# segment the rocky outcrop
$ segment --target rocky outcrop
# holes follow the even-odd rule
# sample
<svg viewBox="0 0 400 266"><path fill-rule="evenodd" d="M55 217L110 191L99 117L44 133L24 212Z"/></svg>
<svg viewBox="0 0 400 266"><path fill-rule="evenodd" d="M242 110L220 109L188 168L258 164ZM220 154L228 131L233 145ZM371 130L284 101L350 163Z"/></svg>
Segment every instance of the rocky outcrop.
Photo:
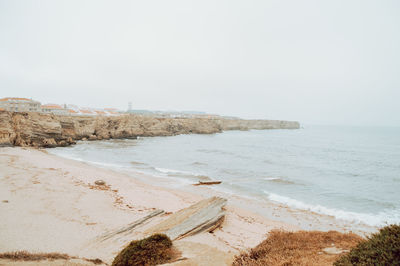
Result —
<svg viewBox="0 0 400 266"><path fill-rule="evenodd" d="M67 146L75 143L72 137L74 134L68 135L64 134L64 130L61 121L54 116L36 113L15 113L3 111L0 111L0 146L25 146L46 147Z"/></svg>
<svg viewBox="0 0 400 266"><path fill-rule="evenodd" d="M225 217L225 212L224 208L227 202L227 199L216 197L212 197L200 201L192 205L173 214L168 218L160 223L146 230L145 234L151 235L157 233L161 233L167 235L172 241L206 231L211 232L222 225Z"/></svg>
<svg viewBox="0 0 400 266"><path fill-rule="evenodd" d="M10 146L14 145L14 144L16 137L15 131L13 126L15 125L12 121L12 117L11 113L3 111L0 111L0 146Z"/></svg>
<svg viewBox="0 0 400 266"><path fill-rule="evenodd" d="M220 119L218 122L223 130L244 130L255 129L259 130L272 129L298 129L301 125L297 122L293 121L271 120L255 120L233 119Z"/></svg>
<svg viewBox="0 0 400 266"><path fill-rule="evenodd" d="M299 128L299 123L295 122L272 120L250 120L215 118L162 118L134 115L126 115L111 117L58 116L50 114L32 113L17 113L4 111L0 111L0 146L22 146L45 147L67 146L73 144L78 140L94 140L109 139L136 138L139 136L169 136L183 134L208 134L217 133L227 130L271 129L294 129Z"/></svg>

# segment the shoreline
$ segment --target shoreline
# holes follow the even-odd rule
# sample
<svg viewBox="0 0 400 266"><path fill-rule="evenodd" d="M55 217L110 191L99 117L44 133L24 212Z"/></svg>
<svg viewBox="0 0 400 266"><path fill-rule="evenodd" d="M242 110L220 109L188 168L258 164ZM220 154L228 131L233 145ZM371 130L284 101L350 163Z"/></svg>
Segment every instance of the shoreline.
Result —
<svg viewBox="0 0 400 266"><path fill-rule="evenodd" d="M152 173L145 173L142 169L128 168L122 166L106 163L86 161L82 159L76 159L62 154L52 153L52 149L46 149L50 154L69 160L81 162L87 165L93 166L114 171L118 173L122 173L150 185L155 185L163 188L192 193L201 197L217 196L227 198L230 203L243 209L249 210L268 219L290 224L296 226L302 230L317 230L324 231L335 230L341 232L353 232L362 236L378 231L379 226L370 225L356 219L352 220L340 219L335 216L310 210L297 208L256 195L242 195L229 190L225 187L221 188L219 185L211 186L192 186L196 181L187 179L183 180L168 174L170 171L179 173L180 170L160 169L167 171L165 176L161 177ZM208 178L207 176L199 175L199 180L204 177Z"/></svg>
<svg viewBox="0 0 400 266"><path fill-rule="evenodd" d="M7 252L25 250L32 252L59 252L86 258L99 258L109 264L126 243L141 237L142 232L139 230L126 238L112 243L96 243L95 238L105 232L133 222L155 209L161 209L169 213L189 206L205 197L196 193L164 188L142 182L126 174L49 154L45 151L29 148L13 148L0 148L0 164L2 171L0 175L0 209L3 222L0 226L3 236L0 241L0 252ZM221 228L212 233L202 233L176 241L176 245L190 261L200 263L208 258L207 252L212 252L218 259L214 262L225 264L241 251L255 246L266 238L268 232L273 229L298 230L298 226L268 219L250 211L242 209L228 199L225 222ZM105 190L99 189L92 185L99 179L104 180L110 188Z"/></svg>

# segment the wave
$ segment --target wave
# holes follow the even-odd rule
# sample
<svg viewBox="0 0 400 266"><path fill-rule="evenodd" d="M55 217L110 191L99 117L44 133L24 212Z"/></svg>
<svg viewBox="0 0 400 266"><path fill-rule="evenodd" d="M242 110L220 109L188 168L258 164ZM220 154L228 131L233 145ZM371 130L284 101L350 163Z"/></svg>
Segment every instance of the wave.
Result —
<svg viewBox="0 0 400 266"><path fill-rule="evenodd" d="M201 181L210 181L211 179L211 178L205 175L196 175L196 179L197 178Z"/></svg>
<svg viewBox="0 0 400 266"><path fill-rule="evenodd" d="M194 162L190 165L203 166L209 165L207 163L195 161L196 162Z"/></svg>
<svg viewBox="0 0 400 266"><path fill-rule="evenodd" d="M109 163L100 162L90 161L85 161L88 163L98 165L103 167L112 168L127 168L123 166L122 165Z"/></svg>
<svg viewBox="0 0 400 266"><path fill-rule="evenodd" d="M204 176L201 174L199 174L186 171L179 170L173 169L164 168L154 167L155 170L162 173L170 175L170 174L177 175L194 176Z"/></svg>
<svg viewBox="0 0 400 266"><path fill-rule="evenodd" d="M267 181L279 183L284 184L295 184L295 182L284 179L277 177L265 177L267 178L262 178Z"/></svg>
<svg viewBox="0 0 400 266"><path fill-rule="evenodd" d="M276 177L268 177L264 178L264 180L271 181L278 180L282 180L280 178Z"/></svg>
<svg viewBox="0 0 400 266"><path fill-rule="evenodd" d="M382 226L393 223L400 223L400 210L387 211L378 213L379 214L362 213L340 210L339 209L324 207L326 206L308 204L298 200L268 192L267 190L263 192L268 195L269 200L284 204L292 208L309 211L316 213L335 217L337 219L348 221L356 223L363 223L372 226Z"/></svg>
<svg viewBox="0 0 400 266"><path fill-rule="evenodd" d="M180 176L183 177L195 178L196 180L207 181L211 180L211 178L207 176L202 174L194 173L186 171L172 169L162 168L155 167L154 169L157 171L172 177Z"/></svg>
<svg viewBox="0 0 400 266"><path fill-rule="evenodd" d="M133 161L131 161L130 164L135 165L146 165L146 163L139 162Z"/></svg>
<svg viewBox="0 0 400 266"><path fill-rule="evenodd" d="M68 159L77 161L82 162L87 162L87 161L81 158L70 155L63 154L57 153L52 153L54 154L61 157Z"/></svg>
<svg viewBox="0 0 400 266"><path fill-rule="evenodd" d="M176 173L181 174L192 174L189 172L187 172L179 170L164 168L155 167L154 169L158 171L166 174L171 174L172 172L172 174Z"/></svg>
<svg viewBox="0 0 400 266"><path fill-rule="evenodd" d="M216 154L225 155L234 155L235 157L235 153L223 150L211 149L197 149L196 151L204 153Z"/></svg>
<svg viewBox="0 0 400 266"><path fill-rule="evenodd" d="M164 185L168 187L174 188L178 188L184 186L193 184L193 181L192 181L174 176L162 174L158 174L154 173L154 167L152 168L144 169L139 170L135 168L133 171L134 174L139 173L145 175L145 177L138 177L140 178L145 182L149 182L148 176L149 177L150 175L152 181L151 180L150 184L154 184L152 182L154 182L154 178L157 178L157 185L161 185L160 181ZM148 170L152 169L153 171Z"/></svg>

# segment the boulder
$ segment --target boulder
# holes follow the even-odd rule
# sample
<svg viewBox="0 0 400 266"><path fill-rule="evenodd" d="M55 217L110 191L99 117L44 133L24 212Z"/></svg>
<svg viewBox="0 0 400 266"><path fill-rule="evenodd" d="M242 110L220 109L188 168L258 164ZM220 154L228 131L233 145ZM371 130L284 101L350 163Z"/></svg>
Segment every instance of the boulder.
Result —
<svg viewBox="0 0 400 266"><path fill-rule="evenodd" d="M348 250L344 250L340 248L334 247L335 246L331 247L328 247L323 249L323 252L330 255L336 255L344 253L349 252Z"/></svg>
<svg viewBox="0 0 400 266"><path fill-rule="evenodd" d="M42 142L42 146L45 147L51 148L54 147L58 146L56 141L52 138L45 138ZM62 146L64 145L60 144L58 144Z"/></svg>

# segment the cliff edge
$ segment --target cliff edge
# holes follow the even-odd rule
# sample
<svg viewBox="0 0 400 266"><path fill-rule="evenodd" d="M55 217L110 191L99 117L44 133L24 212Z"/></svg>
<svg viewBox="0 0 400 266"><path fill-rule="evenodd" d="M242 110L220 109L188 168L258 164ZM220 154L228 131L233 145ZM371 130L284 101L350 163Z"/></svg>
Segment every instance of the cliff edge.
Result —
<svg viewBox="0 0 400 266"><path fill-rule="evenodd" d="M73 144L78 140L95 140L125 138L136 138L139 136L169 136L183 134L208 134L217 133L227 130L273 129L299 129L299 123L291 121L267 120L252 120L217 118L162 118L134 115L124 115L112 117L106 117L98 116L94 117L76 116L58 116L50 114L34 113L19 113L4 111L0 111L0 146L22 146L45 147L67 146Z"/></svg>

